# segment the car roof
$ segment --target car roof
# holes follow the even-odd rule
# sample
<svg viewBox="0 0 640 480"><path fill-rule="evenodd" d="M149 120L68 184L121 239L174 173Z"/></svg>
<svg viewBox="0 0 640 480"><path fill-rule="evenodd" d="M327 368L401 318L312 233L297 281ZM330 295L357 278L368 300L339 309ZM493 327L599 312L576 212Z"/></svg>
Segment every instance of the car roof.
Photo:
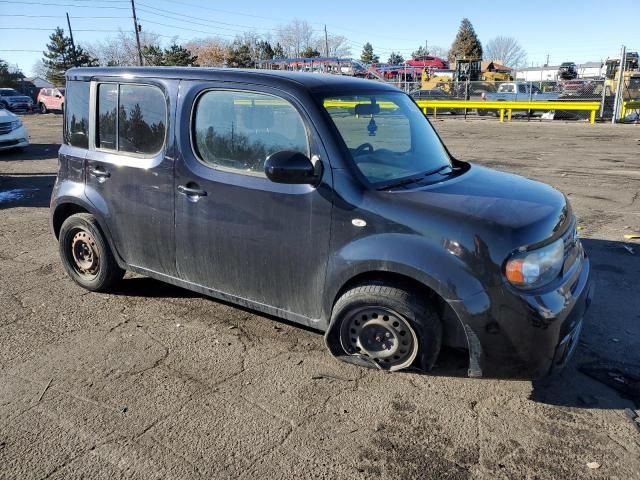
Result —
<svg viewBox="0 0 640 480"><path fill-rule="evenodd" d="M69 69L66 73L67 80L82 80L87 81L97 78L107 77L140 78L155 78L189 80L201 80L237 82L259 84L277 87L288 86L295 89L306 89L314 92L333 93L348 91L400 91L399 89L379 81L367 80L344 75L298 72L272 70L223 68L189 67L82 67Z"/></svg>

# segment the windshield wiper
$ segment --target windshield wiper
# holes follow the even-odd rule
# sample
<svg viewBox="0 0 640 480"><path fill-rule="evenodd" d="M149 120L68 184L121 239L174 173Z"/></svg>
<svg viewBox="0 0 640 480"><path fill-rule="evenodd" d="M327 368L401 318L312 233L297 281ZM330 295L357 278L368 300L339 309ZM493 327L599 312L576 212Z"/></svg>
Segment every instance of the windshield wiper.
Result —
<svg viewBox="0 0 640 480"><path fill-rule="evenodd" d="M443 170L448 168L452 168L451 165L447 165L444 165L434 170L427 172L422 175L427 176L429 176L434 174L439 173Z"/></svg>
<svg viewBox="0 0 640 480"><path fill-rule="evenodd" d="M394 182L387 183L377 188L377 190L385 190L390 188L394 188L418 182L429 176L440 172L447 168L451 168L451 165L444 165L434 170L425 172L420 174L420 175L404 178Z"/></svg>

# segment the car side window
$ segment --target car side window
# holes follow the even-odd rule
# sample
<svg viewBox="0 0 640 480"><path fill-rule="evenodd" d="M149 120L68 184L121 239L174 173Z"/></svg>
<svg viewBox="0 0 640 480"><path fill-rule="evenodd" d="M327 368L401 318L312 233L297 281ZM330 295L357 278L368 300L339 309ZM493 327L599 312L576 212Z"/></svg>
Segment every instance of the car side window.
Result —
<svg viewBox="0 0 640 480"><path fill-rule="evenodd" d="M101 83L98 87L96 138L95 142L97 148L144 155L152 155L157 153L163 148L165 137L167 109L164 95L159 88L149 85Z"/></svg>
<svg viewBox="0 0 640 480"><path fill-rule="evenodd" d="M285 99L267 94L236 91L211 90L202 94L197 101L192 126L194 149L201 162L214 168L221 168L254 175L264 175L264 161L270 155L281 150L290 150L297 151L309 156L309 147L307 133L302 118L296 109Z"/></svg>
<svg viewBox="0 0 640 480"><path fill-rule="evenodd" d="M67 81L68 98L65 106L64 143L77 147L88 149L89 111L89 89L90 83L82 81Z"/></svg>

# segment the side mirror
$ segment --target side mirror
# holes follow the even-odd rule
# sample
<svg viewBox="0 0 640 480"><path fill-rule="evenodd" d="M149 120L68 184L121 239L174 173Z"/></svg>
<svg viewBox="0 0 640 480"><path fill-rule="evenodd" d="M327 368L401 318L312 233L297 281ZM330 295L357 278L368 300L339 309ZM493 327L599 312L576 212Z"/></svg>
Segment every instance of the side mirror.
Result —
<svg viewBox="0 0 640 480"><path fill-rule="evenodd" d="M55 97L58 98L62 98L62 95L60 94L56 94Z"/></svg>
<svg viewBox="0 0 640 480"><path fill-rule="evenodd" d="M317 162L317 168L307 156L302 153L288 150L284 150L271 154L265 161L264 167L267 178L275 183L292 184L316 184L321 176L321 162Z"/></svg>

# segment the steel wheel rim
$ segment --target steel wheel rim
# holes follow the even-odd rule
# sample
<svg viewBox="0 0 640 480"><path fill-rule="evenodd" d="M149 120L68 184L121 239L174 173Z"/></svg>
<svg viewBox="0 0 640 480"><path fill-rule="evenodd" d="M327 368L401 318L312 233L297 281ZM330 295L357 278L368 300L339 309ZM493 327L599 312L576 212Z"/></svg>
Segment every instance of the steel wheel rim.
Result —
<svg viewBox="0 0 640 480"><path fill-rule="evenodd" d="M352 355L357 355L373 361L379 368L391 370L399 370L410 366L416 358L418 349L418 339L411 325L403 316L392 310L384 307L372 306L358 309L348 313L342 323L341 330L341 343L346 352Z"/></svg>
<svg viewBox="0 0 640 480"><path fill-rule="evenodd" d="M77 230L72 237L70 247L71 258L73 263L74 270L79 274L86 277L95 277L98 273L100 262L99 252L96 245L96 241L90 233L84 230Z"/></svg>

